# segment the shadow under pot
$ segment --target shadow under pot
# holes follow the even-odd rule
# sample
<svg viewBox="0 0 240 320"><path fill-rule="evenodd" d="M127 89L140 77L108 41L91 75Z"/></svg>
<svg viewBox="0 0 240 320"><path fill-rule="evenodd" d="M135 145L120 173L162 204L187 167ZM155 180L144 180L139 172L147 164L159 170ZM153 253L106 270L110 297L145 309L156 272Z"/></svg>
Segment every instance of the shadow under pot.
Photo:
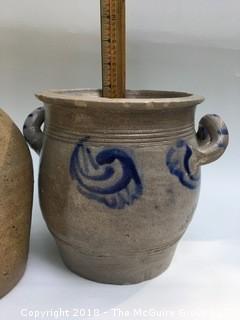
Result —
<svg viewBox="0 0 240 320"><path fill-rule="evenodd" d="M23 136L19 130L8 116L0 109L0 144L1 148L0 159L0 237L1 241L0 252L0 298L6 295L15 286L22 276L25 270L28 255L31 219L33 190L33 173L31 156Z"/></svg>
<svg viewBox="0 0 240 320"><path fill-rule="evenodd" d="M228 130L220 117L214 114L203 116L196 134L194 127L194 119L196 106L203 101L202 97L180 92L138 91L128 91L125 99L110 99L101 97L101 91L93 90L64 91L50 91L38 94L38 98L45 103L44 108L37 108L27 119L24 126L24 134L26 139L36 152L41 154L39 181L39 192L41 208L49 230L54 236L65 264L74 272L86 278L99 282L117 284L131 284L154 278L167 269L173 257L178 241L183 235L192 218L198 199L200 187L200 169L202 165L212 162L223 154L228 144ZM40 128L44 121L44 133Z"/></svg>

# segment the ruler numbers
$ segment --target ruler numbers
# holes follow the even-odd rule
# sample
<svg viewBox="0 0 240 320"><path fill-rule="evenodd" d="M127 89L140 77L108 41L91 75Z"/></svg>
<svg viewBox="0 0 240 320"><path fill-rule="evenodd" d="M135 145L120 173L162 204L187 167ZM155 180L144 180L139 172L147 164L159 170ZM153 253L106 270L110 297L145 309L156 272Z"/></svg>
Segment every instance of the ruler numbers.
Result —
<svg viewBox="0 0 240 320"><path fill-rule="evenodd" d="M102 76L103 96L110 98L120 98L125 97L125 27L125 0L101 0L101 27L102 61Z"/></svg>

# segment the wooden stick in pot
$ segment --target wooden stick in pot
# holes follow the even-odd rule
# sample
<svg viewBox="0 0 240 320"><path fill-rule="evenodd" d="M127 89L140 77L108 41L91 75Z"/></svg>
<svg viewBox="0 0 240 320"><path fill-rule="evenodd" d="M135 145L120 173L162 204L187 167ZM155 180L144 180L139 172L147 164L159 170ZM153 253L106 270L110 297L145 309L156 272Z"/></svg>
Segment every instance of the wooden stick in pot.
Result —
<svg viewBox="0 0 240 320"><path fill-rule="evenodd" d="M125 9L125 0L101 0L101 34L102 56L102 79L103 97L114 98L125 98L126 66L126 44Z"/></svg>

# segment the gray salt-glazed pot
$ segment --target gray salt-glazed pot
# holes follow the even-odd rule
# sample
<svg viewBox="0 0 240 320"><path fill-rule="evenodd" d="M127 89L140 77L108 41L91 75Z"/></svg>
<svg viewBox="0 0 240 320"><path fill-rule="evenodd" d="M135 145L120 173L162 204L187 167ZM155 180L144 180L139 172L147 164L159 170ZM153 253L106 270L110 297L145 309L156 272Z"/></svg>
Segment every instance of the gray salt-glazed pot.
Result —
<svg viewBox="0 0 240 320"><path fill-rule="evenodd" d="M92 90L66 90L40 93L36 96L45 103L45 107L36 109L27 119L24 126L24 135L29 143L41 156L39 182L40 204L49 229L55 238L65 264L73 271L86 278L100 282L116 284L124 284L137 283L157 276L167 269L173 257L178 241L183 235L192 218L198 199L200 187L200 169L202 165L212 162L222 155L228 144L228 130L218 115L206 115L200 122L198 133L194 130L194 118L196 106L205 99L188 93L149 91L128 91L126 99L110 99L100 97L101 92ZM44 121L44 133L40 128Z"/></svg>

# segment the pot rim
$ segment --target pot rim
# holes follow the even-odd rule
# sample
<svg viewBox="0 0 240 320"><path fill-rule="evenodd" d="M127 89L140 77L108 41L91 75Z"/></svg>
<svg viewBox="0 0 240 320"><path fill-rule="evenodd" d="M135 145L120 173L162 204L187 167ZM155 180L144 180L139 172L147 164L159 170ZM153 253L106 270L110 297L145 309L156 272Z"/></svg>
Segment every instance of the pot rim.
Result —
<svg viewBox="0 0 240 320"><path fill-rule="evenodd" d="M129 108L133 109L138 107L152 109L177 107L181 107L195 106L201 103L205 100L204 97L185 92L152 90L126 90L126 98L109 98L101 97L102 90L97 89L64 89L60 90L48 90L36 94L36 97L43 102L49 104L67 104L76 107L93 107L99 106L108 108L112 106L121 106L121 108Z"/></svg>

